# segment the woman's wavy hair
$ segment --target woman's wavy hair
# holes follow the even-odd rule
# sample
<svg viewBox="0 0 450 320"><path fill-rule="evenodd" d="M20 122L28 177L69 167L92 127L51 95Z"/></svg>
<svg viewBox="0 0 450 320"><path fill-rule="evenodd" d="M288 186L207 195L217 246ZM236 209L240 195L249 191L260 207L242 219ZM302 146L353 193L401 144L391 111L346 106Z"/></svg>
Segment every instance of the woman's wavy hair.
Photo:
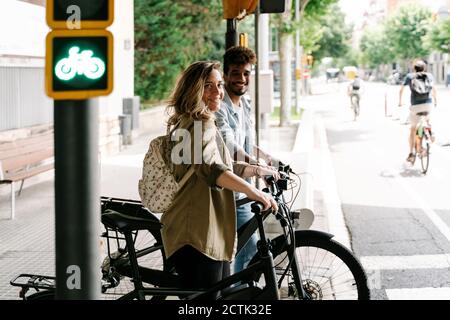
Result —
<svg viewBox="0 0 450 320"><path fill-rule="evenodd" d="M186 69L182 73L177 81L175 88L168 101L167 108L167 112L169 115L169 119L167 124L169 128L175 125L184 117L188 117L195 121L196 120L201 120L203 121L214 118L213 114L207 107L202 100L205 84L211 72L215 69L220 72L220 62L216 61L199 61L193 63Z"/></svg>

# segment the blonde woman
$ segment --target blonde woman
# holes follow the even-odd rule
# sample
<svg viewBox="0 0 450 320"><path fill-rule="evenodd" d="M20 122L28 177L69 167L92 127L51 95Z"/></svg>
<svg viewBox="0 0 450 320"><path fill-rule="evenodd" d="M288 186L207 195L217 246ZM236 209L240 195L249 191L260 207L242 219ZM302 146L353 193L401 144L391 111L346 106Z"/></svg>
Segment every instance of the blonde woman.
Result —
<svg viewBox="0 0 450 320"><path fill-rule="evenodd" d="M166 256L173 264L182 281L182 287L186 289L196 289L207 288L230 274L230 262L234 257L236 245L236 209L233 191L246 194L250 199L261 202L266 209L278 210L277 205L273 198L257 189L242 178L254 176L272 175L277 173L267 169L242 163L233 163L214 122L214 114L219 108L224 95L223 82L218 62L199 61L192 64L181 74L168 104L169 120L168 125L179 130L188 130L190 137L183 143L189 143L188 150L192 153L190 159L194 160L196 152L201 151L201 159L196 158L194 164L188 163L174 164L174 175L179 182L192 165L195 171L177 194L172 205L162 216L161 221L163 225L162 235ZM196 132L200 127L201 133Z"/></svg>

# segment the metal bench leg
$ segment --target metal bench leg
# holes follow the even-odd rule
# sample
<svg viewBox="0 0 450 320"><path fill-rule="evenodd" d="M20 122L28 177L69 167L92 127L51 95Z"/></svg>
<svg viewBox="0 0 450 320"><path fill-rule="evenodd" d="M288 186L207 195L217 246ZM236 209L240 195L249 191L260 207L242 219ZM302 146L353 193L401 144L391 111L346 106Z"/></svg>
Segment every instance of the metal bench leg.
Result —
<svg viewBox="0 0 450 320"><path fill-rule="evenodd" d="M24 180L25 180L24 178L21 182L21 184L17 195L20 196L22 189L22 188L24 184Z"/></svg>
<svg viewBox="0 0 450 320"><path fill-rule="evenodd" d="M11 183L11 215L10 217L12 221L14 219L15 211L15 185L14 181L12 182Z"/></svg>

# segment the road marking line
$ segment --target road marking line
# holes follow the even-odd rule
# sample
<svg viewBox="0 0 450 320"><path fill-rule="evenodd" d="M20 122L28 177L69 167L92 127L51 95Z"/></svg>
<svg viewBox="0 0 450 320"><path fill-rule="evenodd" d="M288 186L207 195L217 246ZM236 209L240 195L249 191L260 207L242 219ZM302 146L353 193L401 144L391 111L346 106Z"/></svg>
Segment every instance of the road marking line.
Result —
<svg viewBox="0 0 450 320"><path fill-rule="evenodd" d="M360 260L363 265L365 269L376 270L395 270L418 269L441 269L450 268L450 254L437 254L433 255L423 255L401 256L366 256L360 257Z"/></svg>
<svg viewBox="0 0 450 320"><path fill-rule="evenodd" d="M420 195L420 194L415 191L408 185L396 174L394 176L395 181L401 185L405 190L414 200L438 229L447 239L450 242L450 229L447 225L438 215L426 202Z"/></svg>
<svg viewBox="0 0 450 320"><path fill-rule="evenodd" d="M425 288L416 288L394 289L387 289L385 290L389 300L450 300L450 288L446 287L440 288L435 288L427 287Z"/></svg>
<svg viewBox="0 0 450 320"><path fill-rule="evenodd" d="M392 174L392 178L404 189L417 204L418 206L427 216L450 243L450 229L448 226L421 196L406 183L403 178L400 177L397 172L393 170ZM374 148L371 150L380 158L380 149Z"/></svg>

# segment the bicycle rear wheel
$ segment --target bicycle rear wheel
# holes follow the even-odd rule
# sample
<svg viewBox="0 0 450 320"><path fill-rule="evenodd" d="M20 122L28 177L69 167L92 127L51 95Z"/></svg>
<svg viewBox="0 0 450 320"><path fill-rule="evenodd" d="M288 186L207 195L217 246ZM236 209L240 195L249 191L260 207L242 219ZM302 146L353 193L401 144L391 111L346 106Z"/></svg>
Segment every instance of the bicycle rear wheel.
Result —
<svg viewBox="0 0 450 320"><path fill-rule="evenodd" d="M127 251L126 252L124 243L114 247L115 241L110 241L111 250L113 258L107 255L105 257L102 264L102 299L110 300L111 299L118 299L128 293L135 289L133 281L131 277L131 268ZM141 230L134 235L134 245L139 266L162 271L168 268L166 262L164 250L160 240L155 238L154 234L146 230ZM146 279L142 278L145 287Z"/></svg>
<svg viewBox="0 0 450 320"><path fill-rule="evenodd" d="M429 157L430 145L429 140L425 137L423 137L422 140L422 145L421 147L422 151L420 157L421 161L422 173L425 174L426 174L429 166Z"/></svg>
<svg viewBox="0 0 450 320"><path fill-rule="evenodd" d="M366 300L370 299L370 293L365 272L357 258L346 248L323 233L310 230L299 230L295 232L296 242L296 254L300 272L302 287L312 300ZM273 256L277 274L282 274L288 265L288 249L284 236L279 236L273 240ZM282 299L302 299L299 288L296 288L292 268L289 269L288 274L280 288Z"/></svg>
<svg viewBox="0 0 450 320"><path fill-rule="evenodd" d="M47 290L43 291L39 291L30 295L26 297L26 300L55 300L55 291L53 290Z"/></svg>
<svg viewBox="0 0 450 320"><path fill-rule="evenodd" d="M354 115L354 118L355 122L357 118L359 115L359 111L360 107L359 104L359 100L357 96L355 95L353 95L352 98L352 103Z"/></svg>

